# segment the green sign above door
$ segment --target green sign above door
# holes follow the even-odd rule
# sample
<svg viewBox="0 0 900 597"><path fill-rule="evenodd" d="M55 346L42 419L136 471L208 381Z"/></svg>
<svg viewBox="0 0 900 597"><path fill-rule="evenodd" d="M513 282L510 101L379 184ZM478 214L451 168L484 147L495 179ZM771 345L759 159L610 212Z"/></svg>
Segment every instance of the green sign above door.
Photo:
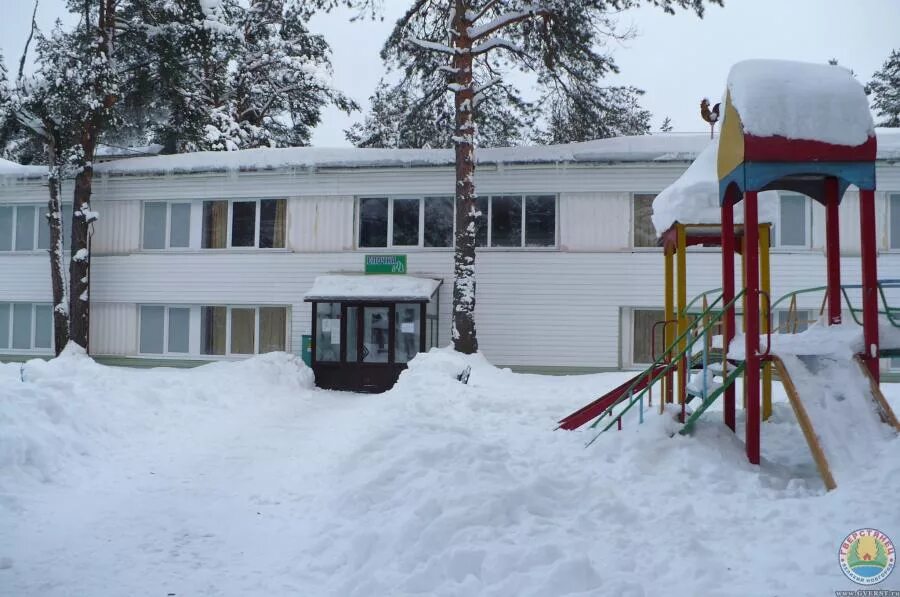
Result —
<svg viewBox="0 0 900 597"><path fill-rule="evenodd" d="M365 255L365 274L407 274L407 255Z"/></svg>

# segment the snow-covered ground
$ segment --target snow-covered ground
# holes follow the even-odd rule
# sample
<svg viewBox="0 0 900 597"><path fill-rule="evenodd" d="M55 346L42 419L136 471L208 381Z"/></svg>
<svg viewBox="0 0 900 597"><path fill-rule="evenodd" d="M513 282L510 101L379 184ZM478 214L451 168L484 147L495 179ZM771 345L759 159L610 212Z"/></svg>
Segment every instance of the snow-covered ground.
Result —
<svg viewBox="0 0 900 597"><path fill-rule="evenodd" d="M717 412L709 413L692 437L670 436L677 427L670 415L652 415L639 427L635 417L585 450L590 433L553 431L556 420L627 378L624 373L571 377L519 375L441 350L417 358L393 391L376 397L312 389L310 372L292 356L276 354L189 370L107 368L73 352L51 362L0 365L0 595L301 595L305 596L460 595L686 595L826 595L857 588L839 571L837 552L840 541L855 528L873 526L900 542L896 497L900 492L900 439L886 439L855 478L826 495L799 428L779 389L774 419L763 426L763 466L748 465L740 439L726 431ZM468 386L453 378L468 362L473 367ZM877 588L900 589L897 571ZM886 394L900 407L900 388L886 384Z"/></svg>

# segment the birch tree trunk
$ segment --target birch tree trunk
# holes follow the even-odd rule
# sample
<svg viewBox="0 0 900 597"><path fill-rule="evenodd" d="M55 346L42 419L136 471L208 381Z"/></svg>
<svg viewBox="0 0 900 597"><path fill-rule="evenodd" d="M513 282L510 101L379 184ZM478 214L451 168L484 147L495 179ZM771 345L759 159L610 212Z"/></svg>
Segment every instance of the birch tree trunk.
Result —
<svg viewBox="0 0 900 597"><path fill-rule="evenodd" d="M454 264L453 311L452 337L455 350L467 354L474 354L478 349L475 321L476 283L475 273L476 233L476 220L479 215L477 208L474 181L474 141L475 127L473 117L474 104L472 40L467 31L471 24L467 15L467 1L455 0L455 9L452 27L455 53L452 62L454 76L455 130L454 138L456 166L455 211L456 223Z"/></svg>

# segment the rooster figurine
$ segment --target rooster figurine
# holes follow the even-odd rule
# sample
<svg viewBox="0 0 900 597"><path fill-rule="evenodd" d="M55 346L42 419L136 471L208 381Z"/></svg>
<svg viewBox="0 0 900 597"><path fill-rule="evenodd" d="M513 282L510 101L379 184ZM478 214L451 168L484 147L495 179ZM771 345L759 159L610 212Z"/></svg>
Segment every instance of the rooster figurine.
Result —
<svg viewBox="0 0 900 597"><path fill-rule="evenodd" d="M701 117L710 124L711 130L711 138L713 138L713 133L715 125L718 121L720 116L720 104L718 103L710 110L708 98L703 98L700 104Z"/></svg>

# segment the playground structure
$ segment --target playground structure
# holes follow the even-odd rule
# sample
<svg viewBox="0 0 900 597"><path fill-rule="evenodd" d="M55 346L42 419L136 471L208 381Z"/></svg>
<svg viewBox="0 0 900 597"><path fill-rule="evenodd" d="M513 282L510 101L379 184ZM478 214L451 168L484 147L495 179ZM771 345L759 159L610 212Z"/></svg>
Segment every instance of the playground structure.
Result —
<svg viewBox="0 0 900 597"><path fill-rule="evenodd" d="M879 388L878 358L897 355L897 347L881 351L879 343L879 315L888 326L900 328L900 307L891 307L885 289L900 288L900 281L877 279L874 195L876 140L862 87L848 73L817 65L771 61L751 61L736 65L729 76L721 135L716 148L715 173L708 173L720 211L714 223L707 212L698 224L664 220L663 230L654 216L665 258L665 319L656 324L663 329L663 350L647 370L559 422L562 429L575 429L589 422L602 433L614 426L621 430L623 416L637 408L640 423L652 401L654 384L661 387L660 411L675 400L681 405L682 434L689 434L702 414L722 395L724 424L736 430L735 381L743 375L746 454L752 464L760 464L760 423L771 415L773 368L778 374L827 490L837 487L831 464L841 459L823 440L842 433L835 427L845 424L820 406L833 399L848 403L854 409L844 411L847 418L864 411L872 415L858 424L873 436L881 434L885 423L896 433L900 425ZM826 286L794 291L773 302L770 293L769 224L759 224L760 194L774 189L805 194L826 207ZM789 300L788 331L797 332L797 295L824 290L822 312L827 326L841 325L844 300L854 322L862 327L861 351L853 359L837 358L805 348L802 356L774 354L771 315L775 307ZM850 184L859 188L862 273L861 285L843 286L840 273L839 204ZM687 303L687 249L690 245L721 246L722 288L703 293ZM847 129L820 135L814 125L803 128L810 115L849 122ZM743 305L743 350L734 345L738 301ZM742 254L742 289L735 291L735 253ZM695 190L697 174L689 170L677 185ZM823 93L811 98L804 86L815 79ZM852 395L834 397L834 388L844 383ZM735 224L735 206L742 203L743 222ZM682 207L680 215L690 217L704 211ZM767 116L773 109L787 112L780 121ZM700 403L688 414L686 404L699 397ZM852 291L860 292L860 308L850 299ZM832 377L832 386L817 380Z"/></svg>

